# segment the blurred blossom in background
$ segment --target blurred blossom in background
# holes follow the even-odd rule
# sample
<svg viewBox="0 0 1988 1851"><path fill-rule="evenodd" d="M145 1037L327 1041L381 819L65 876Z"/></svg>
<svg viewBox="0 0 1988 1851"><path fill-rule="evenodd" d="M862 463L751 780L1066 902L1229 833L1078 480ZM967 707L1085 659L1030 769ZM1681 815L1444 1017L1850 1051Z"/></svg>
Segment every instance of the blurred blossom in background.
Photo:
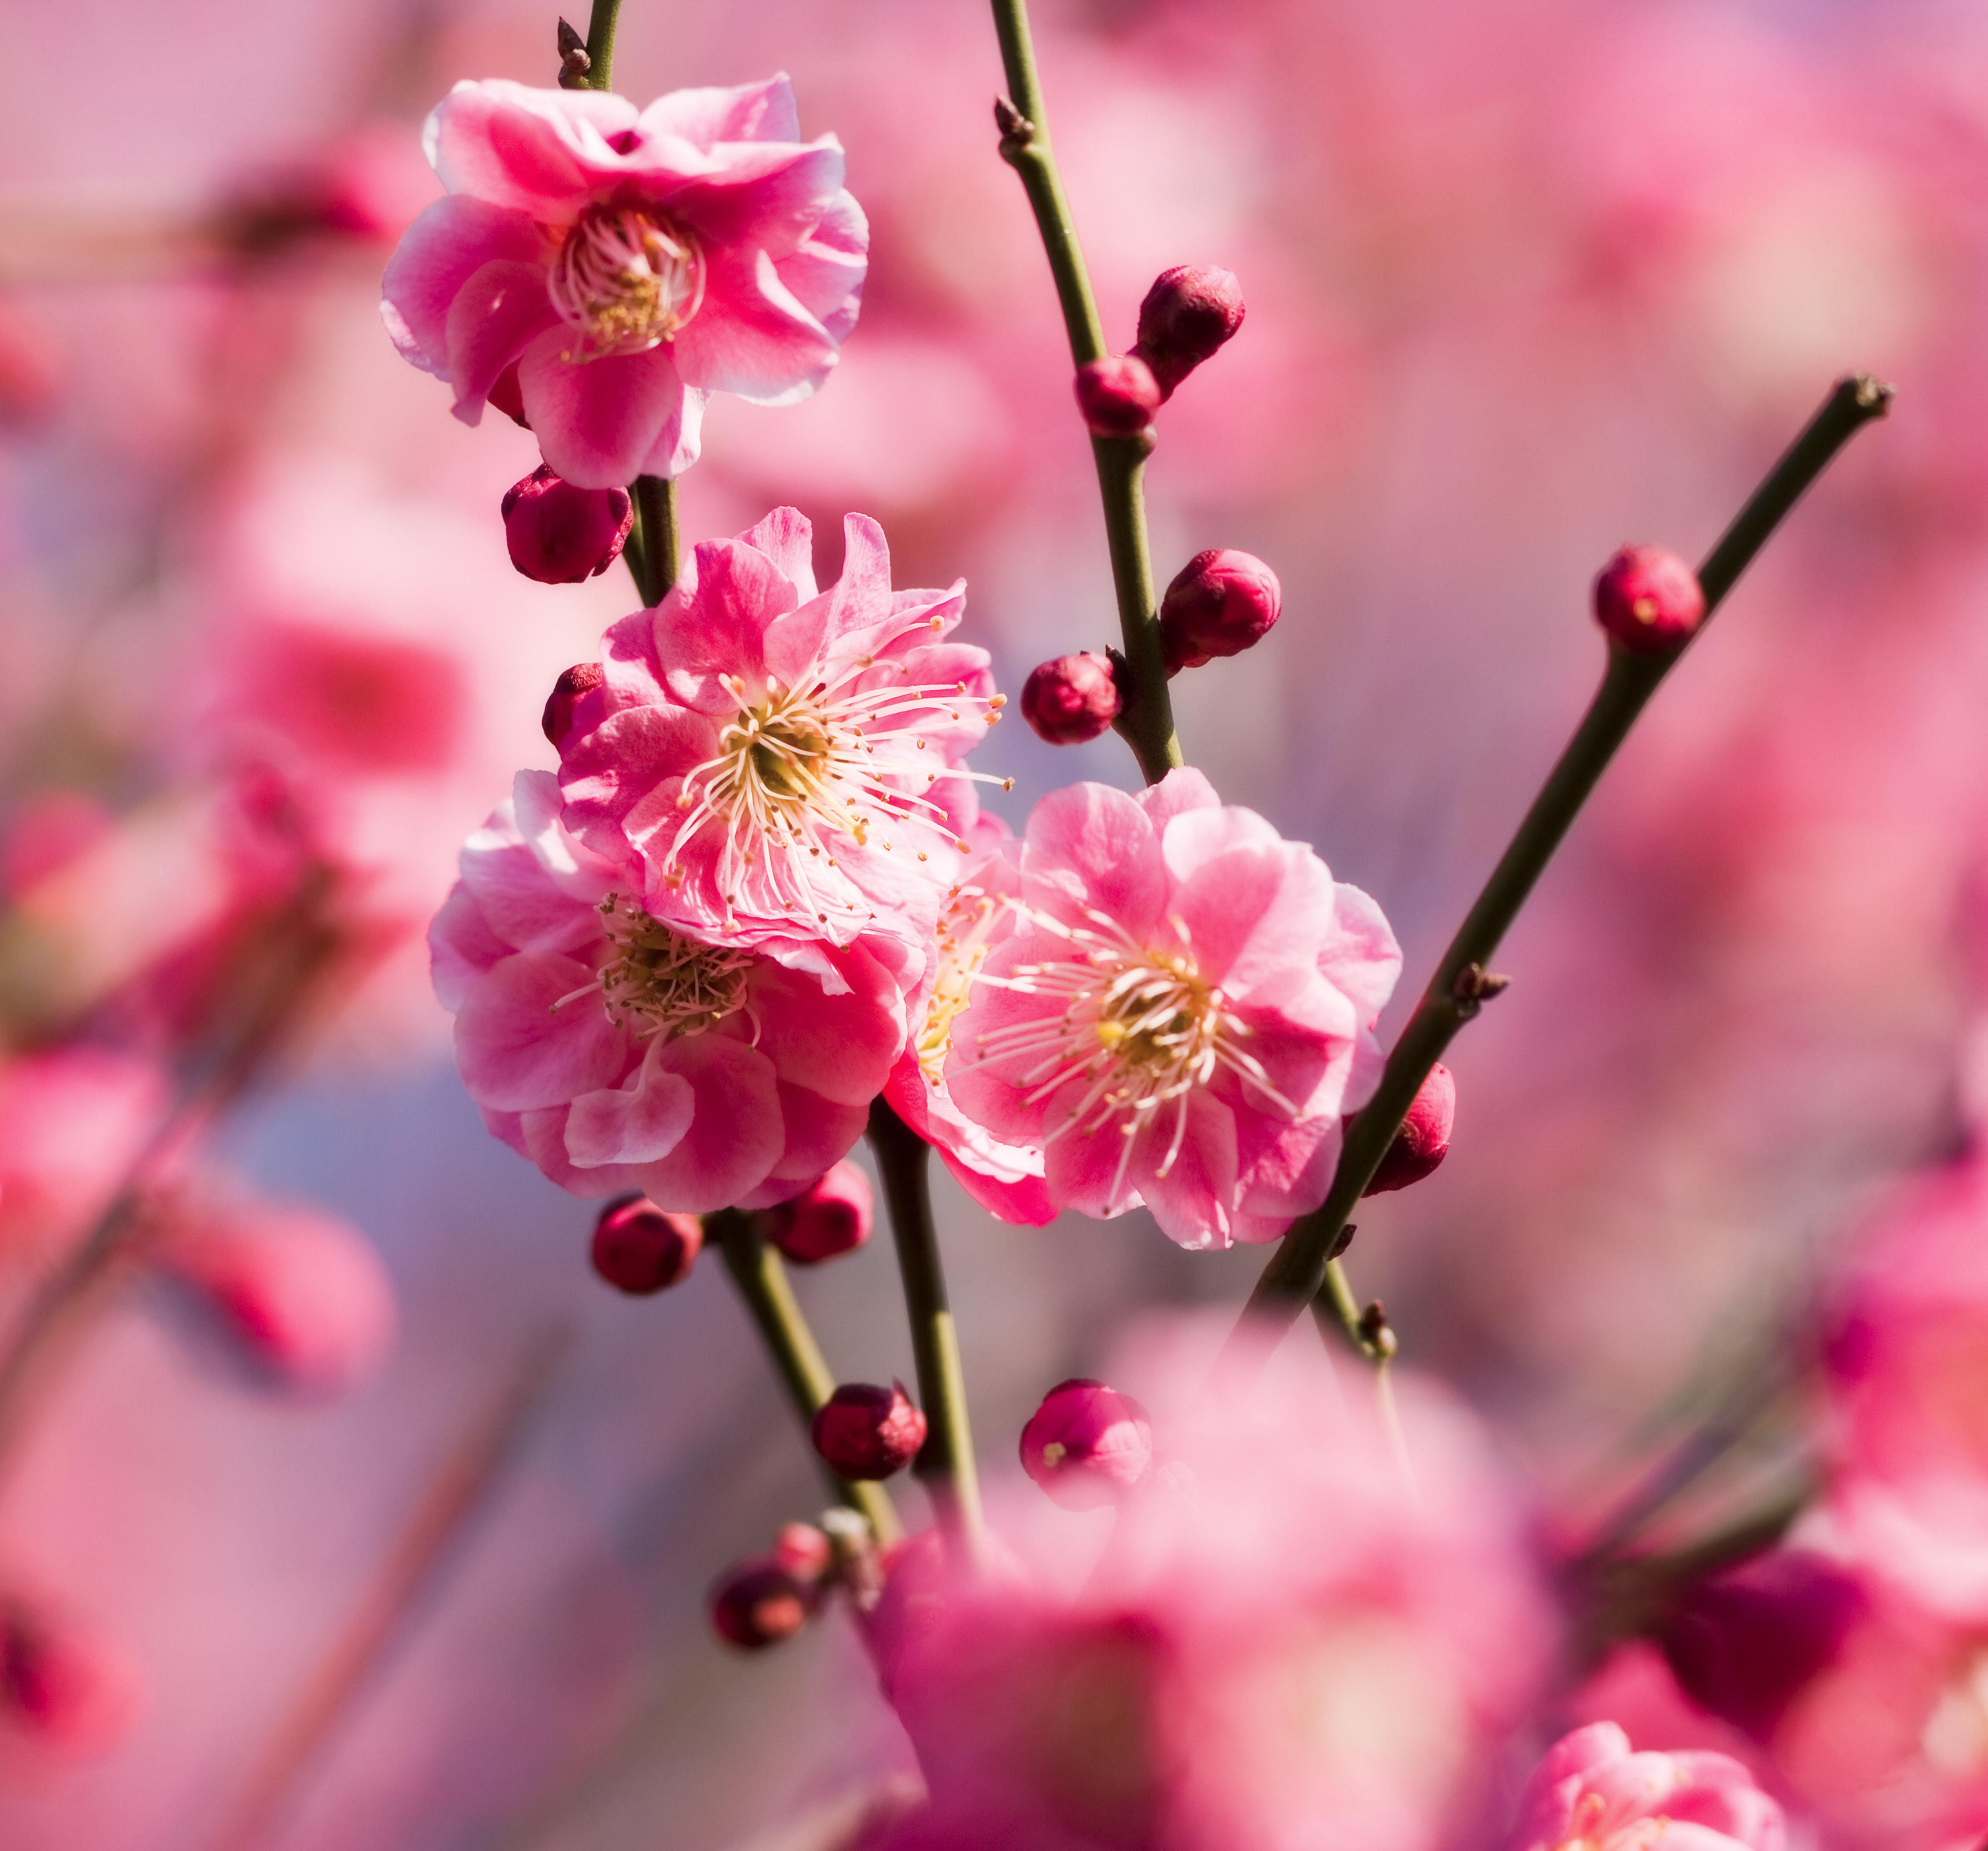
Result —
<svg viewBox="0 0 1988 1851"><path fill-rule="evenodd" d="M1462 1447L1570 1534L1633 1476L1638 1450L1735 1360L1773 1349L1821 1354L1827 1495L1794 1539L1856 1585L1790 1701L1735 1697L1685 1650L1638 1645L1592 1666L1567 1724L1619 1720L1641 1748L1717 1748L1772 1772L1831 1842L1861 1846L1978 1839L1988 1800L1988 1593L1923 1542L1928 1512L1976 1510L1985 1289L1925 1254L1988 1240L1971 1147L1988 1004L1988 15L1929 0L1046 0L1036 9L1058 149L1114 350L1154 275L1179 262L1220 263L1242 279L1249 316L1222 356L1179 388L1147 475L1162 583L1205 548L1268 561L1283 614L1253 654L1185 672L1173 684L1190 758L1384 907L1408 958L1384 1039L1489 866L1585 697L1599 647L1584 613L1594 570L1625 541L1698 556L1831 380L1868 370L1896 383L1882 437L1853 450L1750 575L1610 775L1502 954L1511 990L1451 1055L1460 1099L1445 1168L1362 1209L1354 1260L1431 1390L1432 1447ZM395 356L377 312L394 241L436 194L421 117L459 76L551 83L549 9L535 0L221 7L188 0L9 16L19 61L0 116L0 1290L19 1316L142 1157L159 1182L137 1255L100 1317L46 1377L0 1478L0 1841L22 1851L500 1846L508 1851L812 1843L780 1820L833 1820L913 1758L851 1633L818 1626L777 1656L725 1655L702 1616L712 1576L818 1504L819 1487L750 1332L708 1263L655 1302L605 1291L585 1264L593 1213L488 1137L454 1074L422 937L465 838L510 791L513 772L551 768L539 711L567 665L639 602L622 570L541 586L515 572L499 503L538 463L527 433L500 416L472 431ZM1001 687L1046 657L1104 648L1116 633L1087 442L1041 248L990 124L1000 65L984 9L928 0L627 0L616 87L638 102L687 86L792 74L805 136L833 131L872 225L863 318L827 389L796 408L715 400L681 488L687 540L730 535L796 504L813 522L823 583L839 569L843 515L888 527L899 584L968 581L962 637L991 650ZM1117 1354L1118 1326L1141 1309L1236 1299L1260 1256L1185 1253L1144 1216L1005 1227L937 1183L976 1420L1000 1504L1016 1435L1046 1390ZM831 1358L868 1380L912 1373L889 1258L875 1244L801 1282ZM1109 735L1060 754L1007 726L979 762L1016 780L987 806L1019 829L1035 800L1073 777L1134 785L1130 755ZM255 1049L253 1084L196 1147L184 1102ZM1545 1674L1516 1649L1480 1700L1501 1714ZM1882 1278L1924 1343L1878 1340ZM1372 1827L1362 1844L1425 1843L1426 1821ZM272 1002L265 952L307 974Z"/></svg>

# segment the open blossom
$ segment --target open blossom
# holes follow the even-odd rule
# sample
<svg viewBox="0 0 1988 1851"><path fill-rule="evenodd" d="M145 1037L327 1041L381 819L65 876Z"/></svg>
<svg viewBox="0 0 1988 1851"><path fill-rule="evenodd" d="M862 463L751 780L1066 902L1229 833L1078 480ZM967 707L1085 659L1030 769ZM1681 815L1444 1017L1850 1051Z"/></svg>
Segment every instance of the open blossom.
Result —
<svg viewBox="0 0 1988 1851"><path fill-rule="evenodd" d="M423 145L448 192L410 228L385 272L383 314L403 356L451 383L458 417L476 424L487 399L518 404L556 474L582 488L621 487L641 473L673 476L695 461L704 399L718 390L766 404L803 398L823 381L855 319L867 263L867 225L844 184L844 153L833 136L802 144L792 87L783 76L739 88L677 90L641 110L622 96L585 90L538 90L502 80L461 83L428 117Z"/></svg>
<svg viewBox="0 0 1988 1851"><path fill-rule="evenodd" d="M1508 1851L1781 1851L1786 1832L1780 1809L1736 1760L1710 1751L1632 1753L1628 1737L1617 1724L1602 1721L1574 1731L1550 1750L1530 1781Z"/></svg>
<svg viewBox="0 0 1988 1851"><path fill-rule="evenodd" d="M738 945L786 938L844 945L871 931L893 932L925 950L974 805L961 762L998 711L985 650L944 640L963 610L963 589L891 591L888 552L881 527L864 515L847 517L844 571L834 586L818 593L812 570L810 524L793 508L779 508L735 540L702 542L663 604L622 620L606 637L604 684L580 701L563 746L561 780L574 833L610 860L636 859L643 871L638 902L657 918Z"/></svg>
<svg viewBox="0 0 1988 1851"><path fill-rule="evenodd" d="M936 927L928 980L912 999L910 1039L886 1089L886 1098L901 1118L932 1147L969 1195L999 1220L1030 1225L1045 1225L1059 1211L1047 1192L1040 1150L1003 1143L959 1109L951 1096L945 1072L955 1023L969 1003L975 978L992 946L1013 934L1018 918L1007 897L1019 888L1014 843L999 819L983 815L969 828L965 866L946 894Z"/></svg>
<svg viewBox="0 0 1988 1851"><path fill-rule="evenodd" d="M799 1193L850 1148L904 1042L903 991L885 943L816 954L817 970L792 970L769 953L694 939L644 910L628 872L586 850L560 825L558 787L549 772L519 773L513 797L464 848L462 878L431 929L437 991L456 1015L455 1045L461 1075L493 1132L572 1193L592 1197L638 1189L664 1211L693 1213L768 1205Z"/></svg>
<svg viewBox="0 0 1988 1851"><path fill-rule="evenodd" d="M1401 1411L1422 1493L1409 1492L1399 1458L1370 1403L1336 1398L1321 1363L1306 1383L1204 1410L1192 1424L1156 1414L1154 1426L1175 1472L1121 1506L1110 1545L1070 1593L1070 1517L1019 1542L1022 1561L963 1587L909 1552L887 1587L875 1637L888 1693L915 1744L931 1791L930 1809L880 1837L889 1851L1100 1851L1107 1846L1190 1851L1438 1851L1489 1810L1494 1758L1550 1671L1555 1643L1549 1606L1516 1498L1467 1417L1411 1381Z"/></svg>
<svg viewBox="0 0 1988 1851"><path fill-rule="evenodd" d="M946 1074L954 1100L998 1140L1043 1149L1050 1200L1103 1218L1144 1204L1172 1238L1189 1248L1270 1239L1324 1199L1340 1146L1341 1117L1363 1103L1378 1083L1381 1058L1372 1026L1399 973L1399 948L1374 903L1248 809L1224 806L1201 773L1180 768L1135 798L1098 784L1078 784L1045 799L1032 816L1021 854L1020 926L987 955L966 1010L952 1025Z"/></svg>

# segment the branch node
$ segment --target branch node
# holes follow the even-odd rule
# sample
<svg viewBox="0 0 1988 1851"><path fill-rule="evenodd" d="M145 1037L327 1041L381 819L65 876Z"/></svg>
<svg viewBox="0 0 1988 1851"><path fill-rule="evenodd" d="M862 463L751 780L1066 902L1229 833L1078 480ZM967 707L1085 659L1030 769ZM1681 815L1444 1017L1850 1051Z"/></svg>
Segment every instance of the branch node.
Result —
<svg viewBox="0 0 1988 1851"><path fill-rule="evenodd" d="M1462 966L1452 984L1451 992L1459 1022L1474 1018L1483 1003L1502 994L1511 982L1509 975L1487 971L1480 964L1472 961Z"/></svg>
<svg viewBox="0 0 1988 1851"><path fill-rule="evenodd" d="M994 119L1000 136L999 151L1002 158L1012 163L1033 146L1036 127L1005 96L996 96L993 106Z"/></svg>
<svg viewBox="0 0 1988 1851"><path fill-rule="evenodd" d="M1390 1360L1396 1354L1398 1347L1397 1337L1387 1319L1383 1302L1378 1299L1368 1304L1359 1316L1358 1330L1362 1342L1381 1360Z"/></svg>
<svg viewBox="0 0 1988 1851"><path fill-rule="evenodd" d="M1349 1249L1357 1229L1354 1224L1348 1223L1341 1228L1334 1241L1326 1257L1328 1262L1337 1259Z"/></svg>
<svg viewBox="0 0 1988 1851"><path fill-rule="evenodd" d="M1887 415L1895 395L1896 387L1869 374L1855 376L1854 381L1856 404L1875 417Z"/></svg>

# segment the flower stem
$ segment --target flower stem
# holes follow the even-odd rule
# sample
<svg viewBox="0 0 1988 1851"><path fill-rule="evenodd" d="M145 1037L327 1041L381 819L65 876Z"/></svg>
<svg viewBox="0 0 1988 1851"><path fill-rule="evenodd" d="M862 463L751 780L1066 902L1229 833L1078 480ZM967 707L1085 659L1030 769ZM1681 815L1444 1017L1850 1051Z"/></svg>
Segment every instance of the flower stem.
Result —
<svg viewBox="0 0 1988 1851"><path fill-rule="evenodd" d="M976 1568L984 1559L984 1533L962 1370L931 1209L928 1180L929 1148L880 1096L870 1109L869 1133L884 1185L909 1316L921 1406L930 1423L929 1434L913 1468L931 1496L948 1549Z"/></svg>
<svg viewBox="0 0 1988 1851"><path fill-rule="evenodd" d="M805 1429L833 1392L836 1383L795 1296L783 1264L777 1252L763 1240L751 1214L728 1209L706 1218L705 1227L716 1238L727 1266L782 1377ZM888 1547L903 1536L902 1526L888 1493L877 1483L845 1481L822 1467L837 1498L867 1518L880 1545Z"/></svg>
<svg viewBox="0 0 1988 1851"><path fill-rule="evenodd" d="M603 92L610 90L617 30L621 0L593 0L587 41L589 67L586 81L587 86Z"/></svg>
<svg viewBox="0 0 1988 1851"><path fill-rule="evenodd" d="M1114 725L1134 751L1145 781L1154 783L1182 762L1161 655L1143 502L1142 471L1153 441L1148 432L1134 437L1092 437L1121 624L1124 660L1118 672L1122 708ZM1008 93L996 106L1001 155L1020 177L1033 212L1057 292L1075 367L1107 356L1104 333L1049 137L1045 104L1037 75L1025 0L992 0Z"/></svg>
<svg viewBox="0 0 1988 1851"><path fill-rule="evenodd" d="M1286 1329L1326 1283L1334 1243L1376 1170L1428 1074L1454 1036L1481 1007L1484 968L1642 709L1683 651L1636 656L1611 643L1603 681L1584 716L1443 957L1388 1060L1377 1092L1351 1122L1326 1202L1293 1226L1261 1275L1245 1309L1244 1320ZM1858 429L1887 413L1893 389L1865 376L1844 379L1743 507L1698 570L1708 618L1806 489ZM1240 1343L1241 1326L1224 1354L1225 1370L1247 1369L1263 1353L1260 1337Z"/></svg>
<svg viewBox="0 0 1988 1851"><path fill-rule="evenodd" d="M680 546L674 480L644 475L637 478L630 491L637 511L640 549L630 549L627 555L645 609L658 606L677 581L680 569Z"/></svg>

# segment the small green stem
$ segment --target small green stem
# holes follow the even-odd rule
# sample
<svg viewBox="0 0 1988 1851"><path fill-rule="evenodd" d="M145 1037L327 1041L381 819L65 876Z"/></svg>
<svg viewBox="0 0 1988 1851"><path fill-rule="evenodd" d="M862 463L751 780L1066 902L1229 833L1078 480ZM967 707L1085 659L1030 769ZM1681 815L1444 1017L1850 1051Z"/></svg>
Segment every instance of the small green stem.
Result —
<svg viewBox="0 0 1988 1851"><path fill-rule="evenodd" d="M1684 651L1637 656L1611 644L1604 679L1589 708L1452 941L1387 1061L1378 1089L1351 1123L1326 1203L1294 1224L1262 1274L1245 1309L1244 1319L1286 1329L1326 1283L1332 1245L1375 1172L1425 1078L1458 1031L1479 1012L1478 978L1653 692ZM1817 414L1765 478L1699 569L1709 617L1782 519L1851 436L1888 410L1892 389L1865 376L1841 380ZM1260 1329L1244 1343L1239 1330L1223 1356L1226 1372L1249 1370L1263 1352Z"/></svg>
<svg viewBox="0 0 1988 1851"><path fill-rule="evenodd" d="M706 1217L706 1228L718 1243L725 1262L766 1345L805 1428L810 1427L815 1414L834 1392L836 1383L796 1300L780 1255L762 1239L751 1215L730 1209ZM879 1483L844 1481L821 1467L837 1497L867 1518L881 1546L888 1546L901 1538L904 1530L888 1494Z"/></svg>
<svg viewBox="0 0 1988 1851"><path fill-rule="evenodd" d="M658 606L676 582L680 569L680 544L674 479L644 475L637 477L629 491L636 509L639 548L628 549L629 563L646 609Z"/></svg>
<svg viewBox="0 0 1988 1851"><path fill-rule="evenodd" d="M1147 783L1155 782L1182 763L1161 648L1143 501L1142 467L1153 446L1150 433L1132 437L1092 438L1121 625L1123 664L1119 671L1121 709L1115 728L1131 746ZM996 107L1001 154L1020 177L1034 214L1058 295L1074 367L1103 359L1108 350L1052 147L1024 0L992 0L1009 96Z"/></svg>
<svg viewBox="0 0 1988 1851"><path fill-rule="evenodd" d="M587 44L589 66L587 86L604 92L610 90L617 30L621 0L593 0Z"/></svg>
<svg viewBox="0 0 1988 1851"><path fill-rule="evenodd" d="M929 1148L880 1096L871 1106L868 1132L877 1158L892 1224L911 1326L921 1402L929 1423L928 1436L913 1468L931 1497L942 1533L964 1560L977 1567L985 1559L984 1532L962 1369L931 1209L928 1181Z"/></svg>

